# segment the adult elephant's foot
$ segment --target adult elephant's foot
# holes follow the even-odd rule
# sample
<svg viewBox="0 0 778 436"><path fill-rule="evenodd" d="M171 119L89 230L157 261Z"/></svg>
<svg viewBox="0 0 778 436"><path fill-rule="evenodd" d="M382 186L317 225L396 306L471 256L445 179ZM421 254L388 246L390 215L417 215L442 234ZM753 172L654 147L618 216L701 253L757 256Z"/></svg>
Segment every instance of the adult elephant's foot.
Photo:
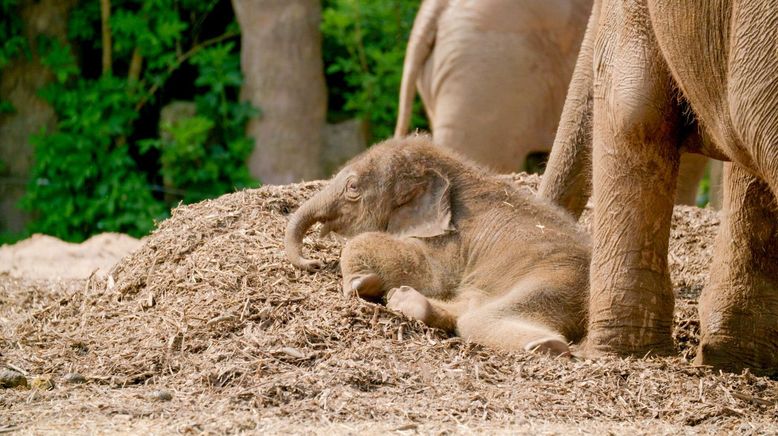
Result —
<svg viewBox="0 0 778 436"><path fill-rule="evenodd" d="M714 259L711 268L710 282L700 298L701 343L696 358L696 363L735 372L748 368L756 374L778 375L778 215L775 198L766 184L735 164L726 163L724 173L725 202L723 209L727 211L723 218L714 247Z"/></svg>
<svg viewBox="0 0 778 436"><path fill-rule="evenodd" d="M711 366L716 369L739 373L748 367L753 374L768 375L778 375L778 281L769 281L758 271L751 270L750 275L741 274L737 282L730 282L726 288L721 280L721 275L729 275L738 267L721 267L716 272L715 267L711 275L714 282L704 291L700 301L701 339L695 360L695 364Z"/></svg>
<svg viewBox="0 0 778 436"><path fill-rule="evenodd" d="M749 336L746 340L742 335L734 336L729 332L709 333L703 336L694 363L698 365L705 365L716 369L730 372L739 373L746 369L757 375L778 376L778 352L776 354L778 333L772 328L772 332L767 334L773 338L767 338L749 332Z"/></svg>
<svg viewBox="0 0 778 436"><path fill-rule="evenodd" d="M670 332L666 329L643 327L632 328L623 326L618 328L600 329L591 332L592 338L586 343L586 347L582 350L584 354L593 357L611 354L622 356L633 356L640 357L672 355L675 351L674 343Z"/></svg>
<svg viewBox="0 0 778 436"><path fill-rule="evenodd" d="M628 288L611 277L606 283L617 286L591 295L590 300L590 321L586 340L577 353L585 356L596 357L608 354L643 357L650 355L666 355L674 353L675 349L672 337L672 328L674 304L674 297L670 289L669 279L659 274L638 271L632 273L630 282L634 287Z"/></svg>

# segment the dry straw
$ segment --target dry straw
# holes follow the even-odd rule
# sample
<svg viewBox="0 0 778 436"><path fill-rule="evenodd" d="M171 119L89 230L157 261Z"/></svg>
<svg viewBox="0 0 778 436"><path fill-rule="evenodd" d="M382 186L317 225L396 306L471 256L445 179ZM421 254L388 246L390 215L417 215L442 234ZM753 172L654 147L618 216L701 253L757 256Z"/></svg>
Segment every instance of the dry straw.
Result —
<svg viewBox="0 0 778 436"><path fill-rule="evenodd" d="M326 261L325 270L312 274L295 269L284 257L282 239L288 215L323 185L318 182L243 191L189 206L178 207L138 251L121 261L106 280L94 277L49 291L44 285L4 280L0 292L0 308L9 318L0 347L4 361L32 374L83 374L89 383L80 388L58 385L54 392L31 401L23 391L9 391L0 405L21 426L28 411L45 409L53 414L77 411L67 389L91 389L92 396L82 400L87 414L115 413L122 408L110 399L121 398L128 410L164 419L166 412L202 407L202 412L227 416L237 410L286 423L366 421L420 423L494 423L505 425L527 419L553 422L610 421L627 423L657 420L675 425L726 424L733 430L744 422L776 423L776 382L748 375L719 374L689 364L697 342L696 298L704 282L717 220L713 212L691 208L676 208L670 258L678 300L675 333L681 358L566 360L522 353L499 352L463 342L395 314L381 306L341 296L338 263L340 243L311 233L304 241L307 255ZM143 393L169 388L176 394L168 405L150 406ZM513 176L524 189L536 186L537 177Z"/></svg>

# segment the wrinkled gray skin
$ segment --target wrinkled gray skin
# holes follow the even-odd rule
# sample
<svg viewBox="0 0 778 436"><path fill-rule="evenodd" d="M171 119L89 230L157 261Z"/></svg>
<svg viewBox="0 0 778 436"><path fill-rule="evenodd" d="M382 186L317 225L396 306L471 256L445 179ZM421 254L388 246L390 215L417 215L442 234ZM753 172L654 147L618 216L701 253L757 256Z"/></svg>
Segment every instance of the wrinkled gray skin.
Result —
<svg viewBox="0 0 778 436"><path fill-rule="evenodd" d="M340 262L344 294L371 298L387 298L389 307L434 326L486 345L511 350L537 350L554 354L568 354L568 341L579 341L585 334L587 290L588 239L566 213L489 175L482 169L464 161L452 152L433 145L428 137L417 136L399 140L395 139L376 145L347 164L324 189L302 205L290 219L285 240L287 254L292 263L303 269L316 270L321 263L303 257L301 251L303 235L314 223L322 222L324 232L333 231L351 238L343 249Z"/></svg>
<svg viewBox="0 0 778 436"><path fill-rule="evenodd" d="M722 221L715 245L710 281L700 297L701 341L695 363L736 371L747 368L760 373L778 373L778 138L778 12L773 1L704 0L597 0L594 5L540 194L575 212L582 208L579 194L591 177L594 204L589 333L586 349L591 353L638 354L672 352L673 297L667 267L667 253L675 183L681 154L692 152L724 161Z"/></svg>

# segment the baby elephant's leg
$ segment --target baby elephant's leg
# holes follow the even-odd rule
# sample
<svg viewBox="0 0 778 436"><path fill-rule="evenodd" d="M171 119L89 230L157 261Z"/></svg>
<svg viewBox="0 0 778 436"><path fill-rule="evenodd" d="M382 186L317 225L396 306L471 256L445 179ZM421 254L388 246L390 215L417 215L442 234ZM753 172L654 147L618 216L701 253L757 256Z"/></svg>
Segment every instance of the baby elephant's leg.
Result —
<svg viewBox="0 0 778 436"><path fill-rule="evenodd" d="M510 350L521 350L546 352L555 355L570 355L568 342L580 340L585 333L586 315L586 306L588 291L586 284L588 276L584 268L563 268L561 263L556 269L536 268L535 274L525 277L508 292L462 315L459 319L457 329L460 335L482 344Z"/></svg>
<svg viewBox="0 0 778 436"><path fill-rule="evenodd" d="M566 339L562 335L539 323L525 319L518 315L506 314L501 310L492 309L487 306L464 313L457 321L457 333L464 338L483 345L510 351L521 350L547 353L553 355L559 355L570 356L570 351Z"/></svg>
<svg viewBox="0 0 778 436"><path fill-rule="evenodd" d="M451 302L445 302L426 297L414 289L408 286L402 286L400 287L391 289L387 295L387 307L402 313L410 318L420 320L431 327L440 329L452 334L456 332L457 317L462 308L463 303Z"/></svg>
<svg viewBox="0 0 778 436"><path fill-rule="evenodd" d="M428 259L429 254L426 246L418 240L407 238L398 238L385 233L372 232L359 235L348 242L342 252L340 263L343 279L343 292L347 295L355 293L364 298L381 298L391 289L405 285L410 286L423 292L427 290L435 293L441 286L438 277Z"/></svg>

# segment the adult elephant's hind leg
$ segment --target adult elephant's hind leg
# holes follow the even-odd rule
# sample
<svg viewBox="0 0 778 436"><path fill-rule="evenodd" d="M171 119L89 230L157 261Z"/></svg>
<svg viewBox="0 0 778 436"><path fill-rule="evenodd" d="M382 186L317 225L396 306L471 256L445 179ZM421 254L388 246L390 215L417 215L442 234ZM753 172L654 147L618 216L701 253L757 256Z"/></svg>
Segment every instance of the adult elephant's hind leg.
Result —
<svg viewBox="0 0 778 436"><path fill-rule="evenodd" d="M664 354L674 350L671 336L674 304L667 264L668 240L679 161L678 145L680 116L671 87L670 75L659 53L650 28L639 23L649 23L646 9L638 2L609 2L603 13L602 23L594 56L595 62L593 133L593 180L594 222L592 261L590 271L590 318L585 353L590 354L610 353L644 355L648 353Z"/></svg>
<svg viewBox="0 0 778 436"><path fill-rule="evenodd" d="M778 204L767 185L735 164L726 163L725 167L724 188L724 209L728 212L723 218L716 242L709 284L702 294L699 308L700 312L702 336L696 362L732 371L739 371L747 366L756 372L778 374L778 247Z"/></svg>

